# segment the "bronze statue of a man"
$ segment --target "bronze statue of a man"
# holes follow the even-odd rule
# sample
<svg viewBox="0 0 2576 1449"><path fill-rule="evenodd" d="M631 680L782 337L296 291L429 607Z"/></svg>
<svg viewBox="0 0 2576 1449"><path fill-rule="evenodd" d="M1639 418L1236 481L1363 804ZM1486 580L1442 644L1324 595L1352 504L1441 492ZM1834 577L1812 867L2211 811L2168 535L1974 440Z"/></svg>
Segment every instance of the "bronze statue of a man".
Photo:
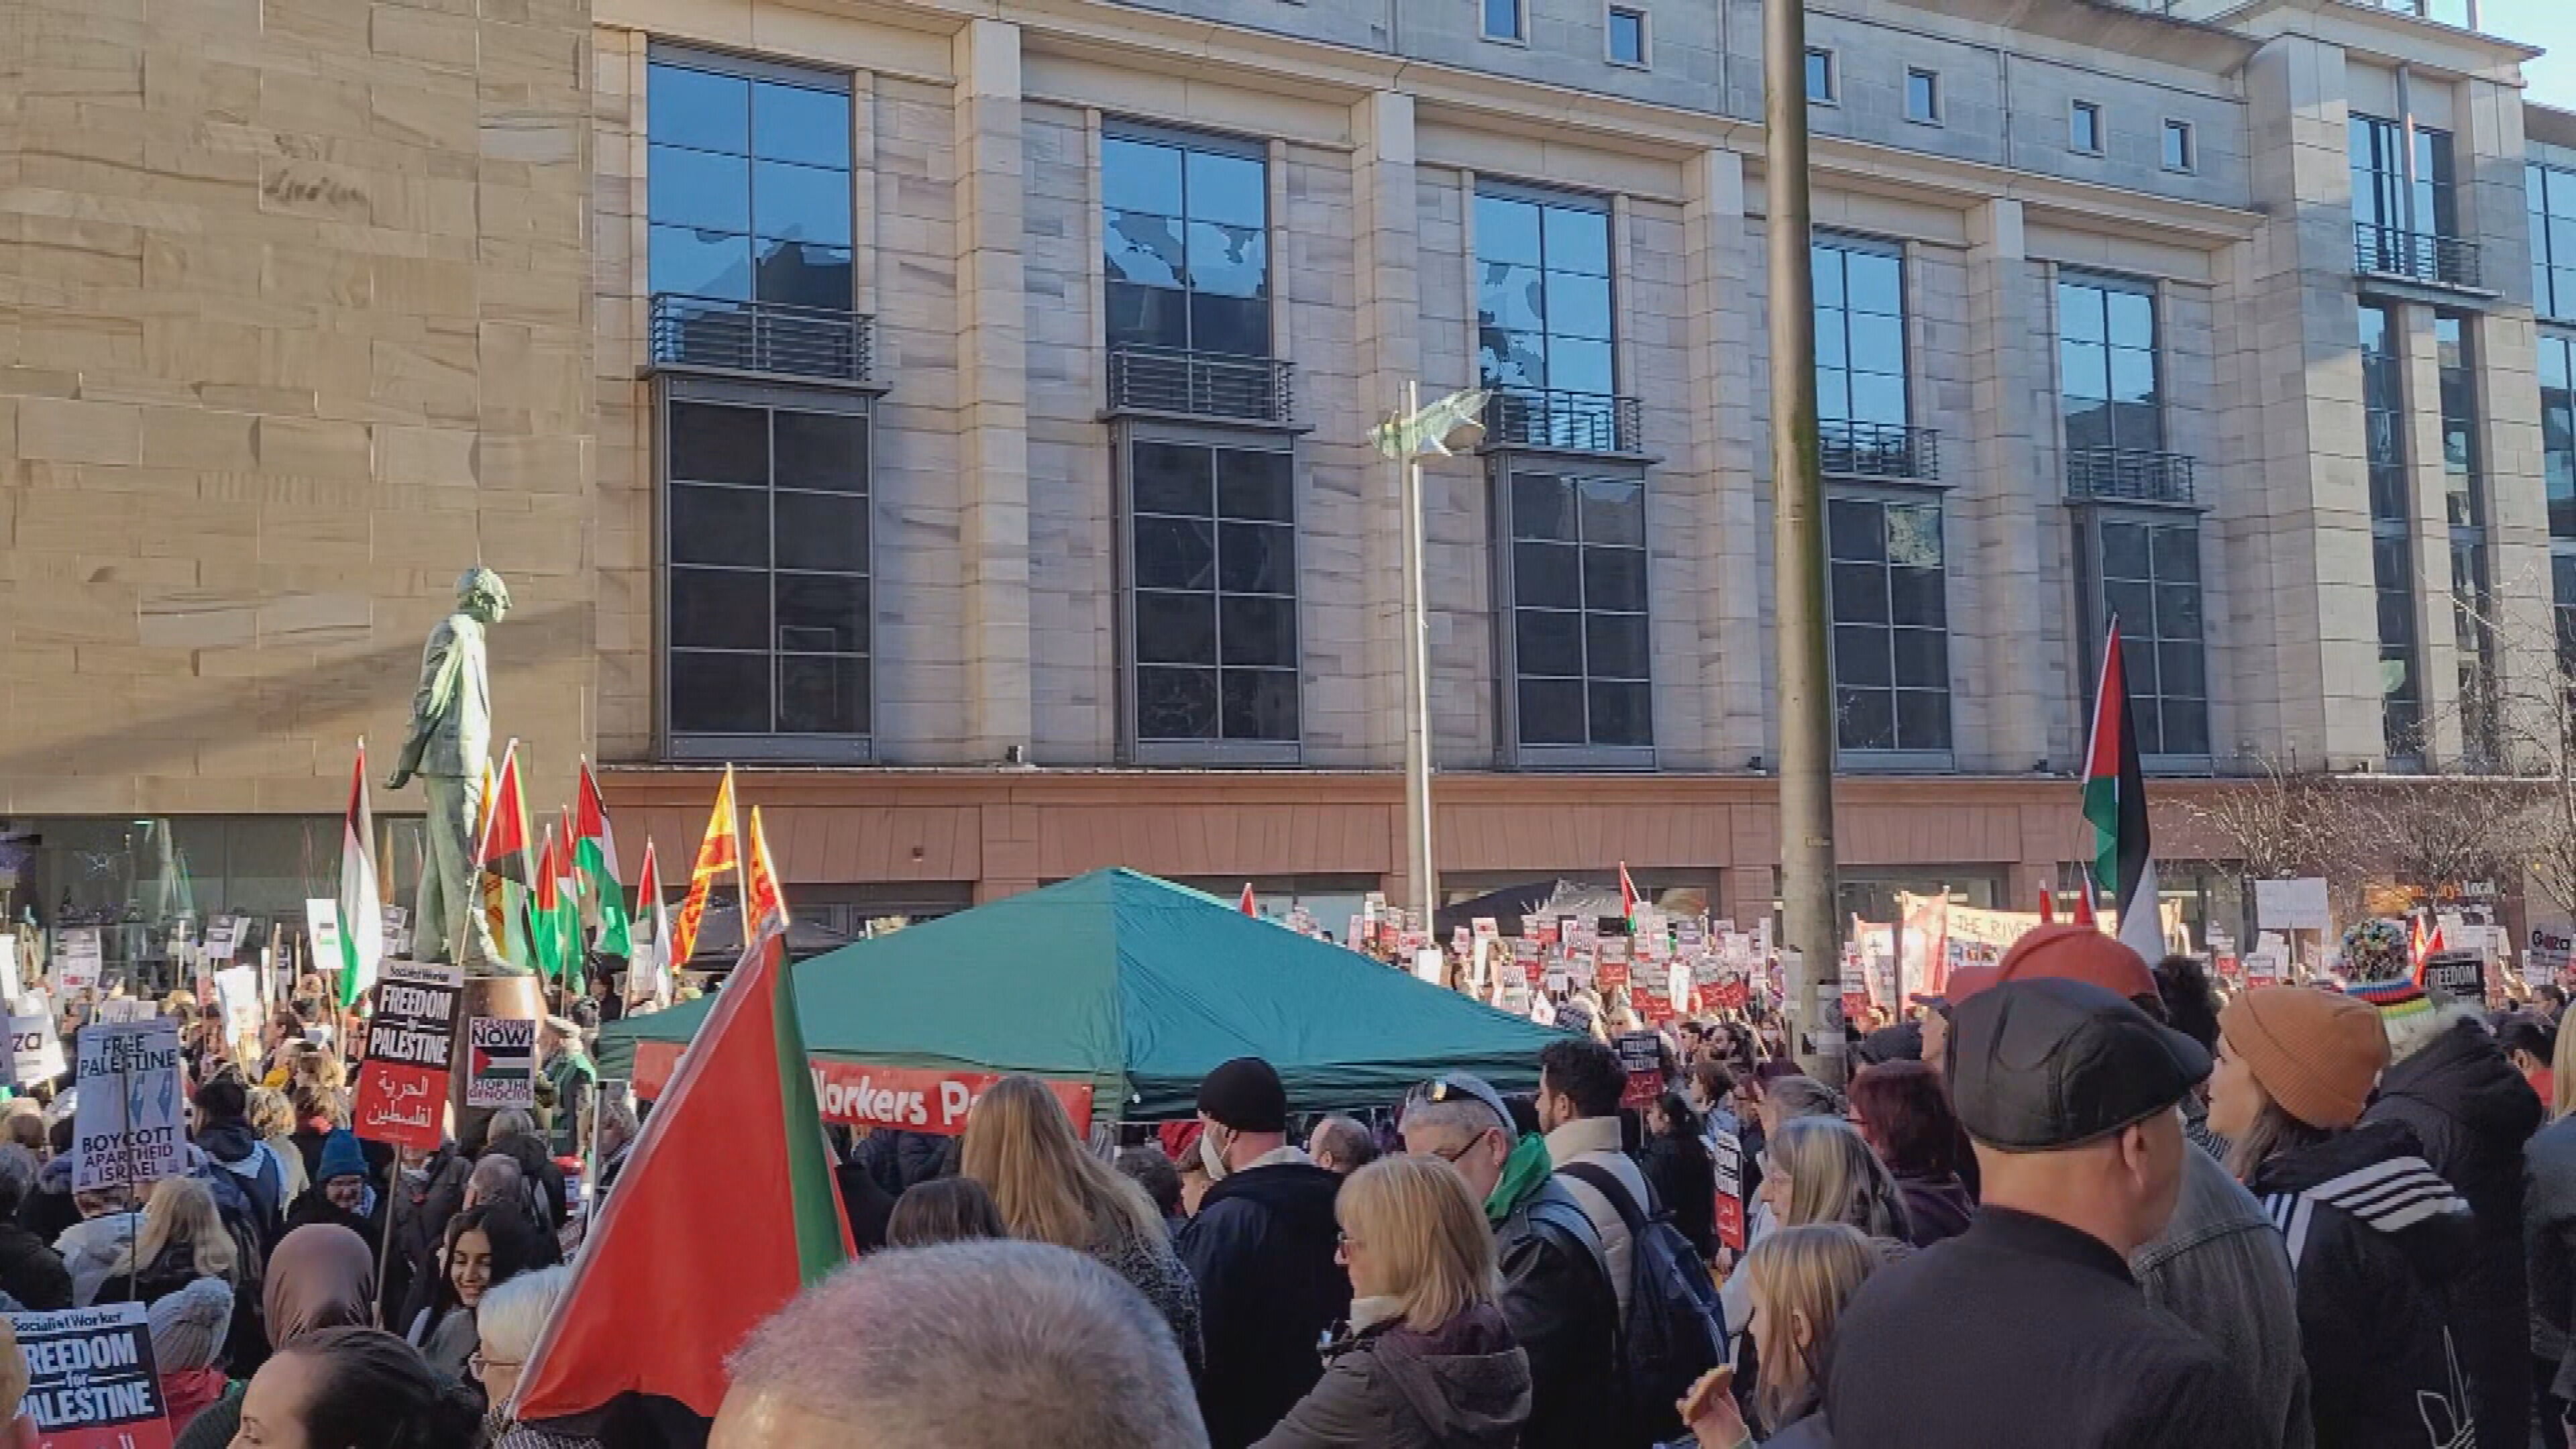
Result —
<svg viewBox="0 0 2576 1449"><path fill-rule="evenodd" d="M517 974L495 944L474 885L482 788L489 763L491 724L486 629L506 617L511 601L501 577L479 566L463 575L457 583L457 610L434 627L424 648L409 733L387 785L399 790L417 773L427 790L426 840L413 922L416 960L452 963L474 973Z"/></svg>

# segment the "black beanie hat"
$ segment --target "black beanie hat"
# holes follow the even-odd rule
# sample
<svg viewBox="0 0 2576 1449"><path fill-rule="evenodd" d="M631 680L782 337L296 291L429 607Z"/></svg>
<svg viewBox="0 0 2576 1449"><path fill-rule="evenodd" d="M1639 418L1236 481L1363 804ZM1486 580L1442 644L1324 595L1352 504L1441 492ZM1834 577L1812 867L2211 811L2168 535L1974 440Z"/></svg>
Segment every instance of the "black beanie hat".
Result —
<svg viewBox="0 0 2576 1449"><path fill-rule="evenodd" d="M1238 1132L1261 1133L1285 1132L1287 1121L1287 1103L1281 1079L1271 1065L1259 1057L1236 1057L1216 1068L1205 1077L1197 1095L1196 1108L1216 1122Z"/></svg>

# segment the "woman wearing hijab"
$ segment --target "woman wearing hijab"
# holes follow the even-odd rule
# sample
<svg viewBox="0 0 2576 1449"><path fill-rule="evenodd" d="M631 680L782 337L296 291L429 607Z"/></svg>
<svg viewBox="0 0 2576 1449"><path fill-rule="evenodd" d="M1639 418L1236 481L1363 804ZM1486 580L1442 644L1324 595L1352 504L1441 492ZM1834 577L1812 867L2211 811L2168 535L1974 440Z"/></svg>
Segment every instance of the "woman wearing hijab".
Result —
<svg viewBox="0 0 2576 1449"><path fill-rule="evenodd" d="M274 1351L328 1329L367 1326L373 1322L374 1261L366 1243L355 1232L333 1225L311 1225L294 1230L281 1239L269 1258L263 1301L267 1345ZM243 1390L259 1363L233 1363L234 1383L221 1399L204 1410L177 1439L174 1449L225 1449L239 1432Z"/></svg>

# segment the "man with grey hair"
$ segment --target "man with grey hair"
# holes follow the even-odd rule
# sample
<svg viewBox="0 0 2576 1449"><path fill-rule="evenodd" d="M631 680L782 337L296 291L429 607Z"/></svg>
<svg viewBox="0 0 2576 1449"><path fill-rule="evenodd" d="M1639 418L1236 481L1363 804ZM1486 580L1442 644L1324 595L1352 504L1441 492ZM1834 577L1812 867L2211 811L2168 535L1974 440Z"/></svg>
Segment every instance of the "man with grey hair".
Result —
<svg viewBox="0 0 2576 1449"><path fill-rule="evenodd" d="M42 1312L73 1307L73 1284L62 1257L37 1235L18 1224L18 1210L34 1189L41 1168L33 1154L20 1145L0 1146L0 1291L27 1309Z"/></svg>
<svg viewBox="0 0 2576 1449"><path fill-rule="evenodd" d="M1128 1283L1084 1254L1037 1242L981 1240L870 1255L818 1282L755 1330L729 1362L729 1389L714 1423L707 1449L1017 1449L1040 1442L1054 1449L1206 1449L1208 1440L1186 1369L1166 1323Z"/></svg>
<svg viewBox="0 0 2576 1449"><path fill-rule="evenodd" d="M1321 1118L1312 1129L1307 1151L1316 1165L1345 1178L1379 1156L1375 1141L1365 1125L1348 1116L1337 1114Z"/></svg>
<svg viewBox="0 0 2576 1449"><path fill-rule="evenodd" d="M491 727L486 630L506 617L512 600L499 575L478 566L458 578L456 610L435 626L425 642L408 733L386 784L400 791L416 773L423 779L427 797L423 859L413 921L415 958L504 974L526 974L503 959L473 890L482 779L489 760Z"/></svg>

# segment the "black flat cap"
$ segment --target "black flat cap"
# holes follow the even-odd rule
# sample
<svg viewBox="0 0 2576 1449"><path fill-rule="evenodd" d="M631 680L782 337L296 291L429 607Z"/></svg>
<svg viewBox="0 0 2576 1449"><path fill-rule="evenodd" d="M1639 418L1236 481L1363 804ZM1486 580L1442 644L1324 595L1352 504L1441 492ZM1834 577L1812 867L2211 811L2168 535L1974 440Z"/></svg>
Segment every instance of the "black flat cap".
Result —
<svg viewBox="0 0 2576 1449"><path fill-rule="evenodd" d="M2196 1041L2160 1025L2132 1004L2103 987L2064 978L2040 978L2006 983L1959 1002L1952 1016L1950 1084L1956 1113L1972 1139L2011 1152L2069 1148L2106 1136L2176 1105L2213 1068L2210 1056Z"/></svg>

